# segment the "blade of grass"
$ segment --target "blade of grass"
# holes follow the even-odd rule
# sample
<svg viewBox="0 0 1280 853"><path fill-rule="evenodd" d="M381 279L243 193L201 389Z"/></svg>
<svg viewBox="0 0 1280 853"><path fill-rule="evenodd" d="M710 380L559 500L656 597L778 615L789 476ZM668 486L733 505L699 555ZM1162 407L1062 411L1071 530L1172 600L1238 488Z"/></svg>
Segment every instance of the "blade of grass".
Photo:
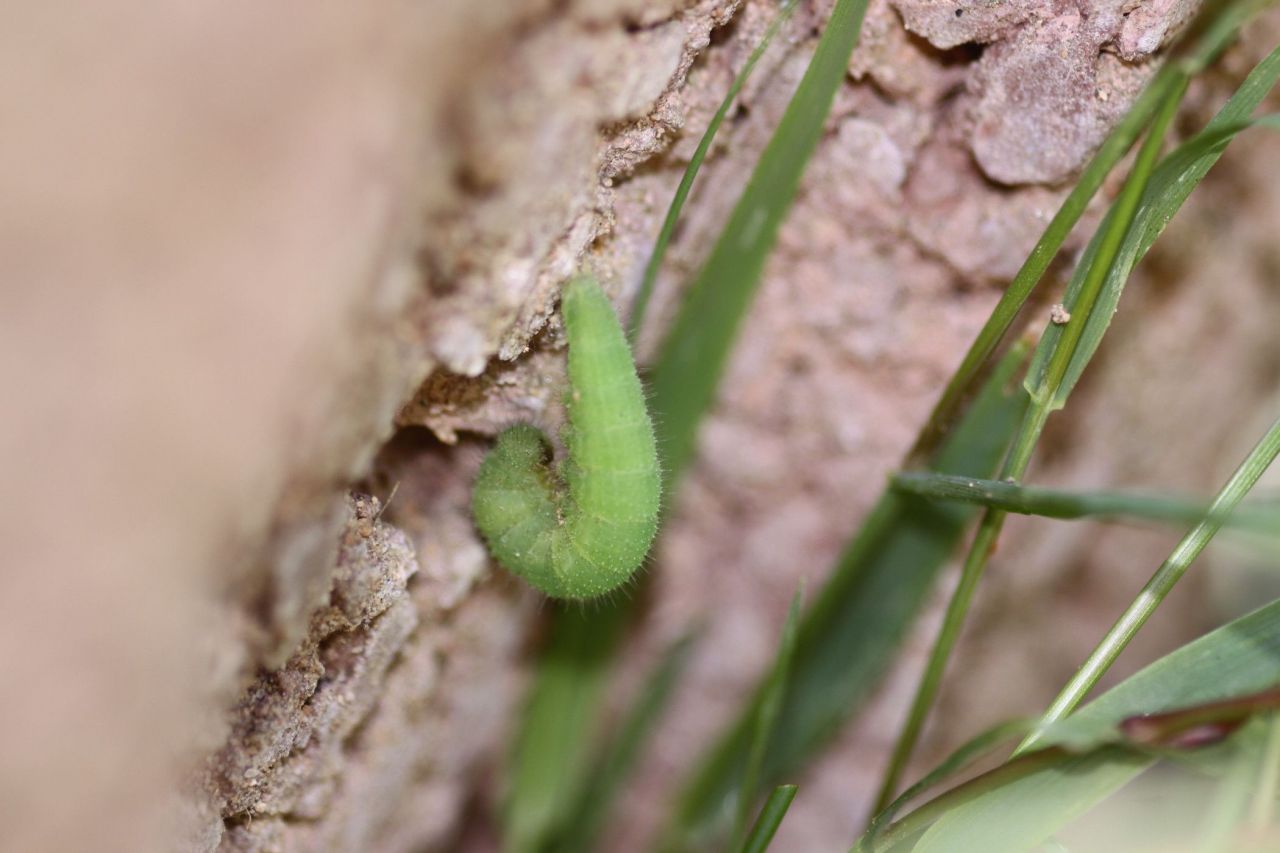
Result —
<svg viewBox="0 0 1280 853"><path fill-rule="evenodd" d="M602 620L580 608L562 608L552 622L551 634L542 654L510 762L511 782L504 811L504 849L513 853L542 850L580 799L600 723L599 707L612 656L623 635L625 619Z"/></svg>
<svg viewBox="0 0 1280 853"><path fill-rule="evenodd" d="M1221 156L1236 134L1251 125L1249 118L1280 78L1280 48L1276 48L1253 69L1230 99L1201 132L1167 156L1152 176L1130 230L1107 276L1096 303L1097 309L1088 319L1070 363L1053 395L1052 407L1061 408L1096 350L1112 318L1129 275L1191 193ZM1028 375L1027 389L1034 394L1045 381L1048 360L1063 333L1062 327L1051 326L1046 329ZM1084 270L1098 250L1096 237L1090 244L1068 288L1065 300L1070 307L1084 285ZM1270 125L1275 119L1268 117L1258 121Z"/></svg>
<svg viewBox="0 0 1280 853"><path fill-rule="evenodd" d="M1065 404L1064 381L1074 360L1081 370L1088 356L1075 361L1076 351L1107 280L1134 225L1139 206L1155 168L1164 137L1189 83L1189 77L1180 73L1159 108L1125 185L1093 240L1093 251L1075 292L1069 293L1066 302L1072 317L1064 326L1050 325L1037 351L1046 353L1044 371L1035 376L1029 371L1026 387L1033 399L1004 471L1004 476L1019 480L1024 473L1050 413Z"/></svg>
<svg viewBox="0 0 1280 853"><path fill-rule="evenodd" d="M765 853L777 832L797 792L797 785L782 785L775 788L765 802L756 820L739 849L743 853Z"/></svg>
<svg viewBox="0 0 1280 853"><path fill-rule="evenodd" d="M1004 293L950 380L905 460L903 468L919 467L963 408L989 360L1103 181L1149 123L1156 109L1181 76L1193 76L1205 68L1230 42L1241 25L1268 5L1270 0L1247 0L1243 2L1207 2L1178 48L1179 59L1163 66L1149 82L1082 171L1076 183Z"/></svg>
<svg viewBox="0 0 1280 853"><path fill-rule="evenodd" d="M832 575L803 618L797 636L793 667L785 692L776 733L766 753L763 776L766 785L797 769L852 716L874 687L920 607L941 566L951 553L973 512L964 507L932 505L927 501L885 490L838 561ZM677 801L674 834L690 849L706 849L721 829L743 768L761 692L757 690L753 699L701 762ZM974 474L995 469L1027 399L1021 392L1010 393L1009 384L1025 362L1026 348L1018 346L1005 356L972 406L939 450L934 466L940 470Z"/></svg>
<svg viewBox="0 0 1280 853"><path fill-rule="evenodd" d="M968 741L950 755L931 771L907 789L882 811L874 815L863 835L854 846L853 853L863 853L876 849L878 836L894 819L907 803L962 772L980 759L990 754L999 746L1014 738L1023 736L1036 722L1030 719L1021 719L998 724Z"/></svg>
<svg viewBox="0 0 1280 853"><path fill-rule="evenodd" d="M1066 399L1062 389L1075 381L1094 351L1115 306L1105 298L1098 302L1113 269L1125 267L1123 251L1133 234L1145 234L1147 223L1136 221L1140 206L1152 178L1163 138L1193 73L1221 49L1238 27L1257 8L1257 3L1236 3L1212 10L1195 23L1206 32L1183 61L1176 64L1167 90L1163 91L1144 143L1117 200L1092 239L1069 288L1067 303L1073 316L1065 326L1051 325L1043 335L1025 385L1032 399L999 479L1021 480L1050 413ZM916 745L979 582L1003 526L1005 512L993 508L983 514L912 705L896 743L873 811L879 811L892 799L900 777ZM1239 89L1231 101L1240 104L1261 93L1257 84ZM1094 325L1098 338L1086 334L1086 325ZM1132 266L1123 269L1122 283Z"/></svg>
<svg viewBox="0 0 1280 853"><path fill-rule="evenodd" d="M822 136L824 124L836 92L846 76L849 59L857 40L868 0L837 0L809 66L705 265L683 299L682 305L650 375L651 402L670 495L693 452L698 425L711 402L739 327L757 289L767 257L773 247L780 226L796 194L803 171Z"/></svg>
<svg viewBox="0 0 1280 853"><path fill-rule="evenodd" d="M1217 495L1211 505L1209 517L1197 524L1181 541L1055 699L1043 716L1041 730L1069 714L1089 692L1158 607L1187 569L1221 527L1221 519L1240 503L1280 452L1280 419L1277 419ZM1034 732L1018 749L1022 751L1035 742L1038 736Z"/></svg>
<svg viewBox="0 0 1280 853"><path fill-rule="evenodd" d="M1042 841L1090 805L1120 788L1149 765L1151 759L1122 747L1108 746L1083 755L1076 755L1060 748L1045 748L1014 759L924 804L884 831L873 843L854 849L858 853L894 853L925 850L925 843L933 843L933 830L952 815L963 814L967 806L983 803L1003 791L1018 790L1027 802L1016 801L1014 805L1025 807L1029 815L1044 807L1035 797L1043 795L1046 780L1051 783L1066 780L1066 784L1050 791L1050 796L1057 796L1081 809L1064 817L1043 833ZM997 851L1034 849L1035 843L1017 846L998 838L983 837L991 847L962 847L973 841L967 839L950 848L944 845L936 849ZM1015 826L1010 834L1026 833L1026 827Z"/></svg>
<svg viewBox="0 0 1280 853"><path fill-rule="evenodd" d="M1025 850L1049 837L1112 791L1132 780L1156 759L1117 743L1082 754L1061 754L1062 743L1079 743L1082 732L1092 739L1133 717L1262 692L1280 684L1280 605L1280 600L1215 630L1147 666L1046 733L1038 751L1029 752L998 769L974 790L955 789L918 808L880 835L880 849L886 849L927 829L914 849L916 853L962 850L1002 851Z"/></svg>
<svg viewBox="0 0 1280 853"><path fill-rule="evenodd" d="M1011 451L1001 471L1001 479L1019 480L1025 472L1050 412L1048 404L1060 383L1104 279L1106 269L1119 250L1158 155L1163 136L1176 111L1189 80L1180 72L1164 95L1141 150L1108 219L1095 239L1098 247L1072 309L1075 314L1056 343L1040 384L1030 392L1032 401L1015 436ZM969 551L909 711L890 758L873 811L878 812L891 801L931 710L978 584L1001 531L1006 513L994 509L985 511Z"/></svg>
<svg viewBox="0 0 1280 853"><path fill-rule="evenodd" d="M1148 125L1154 112L1176 80L1173 66L1165 65L1151 80L1093 156L1026 259L1007 287L945 388L904 463L904 468L914 468L922 463L954 422L981 375L983 368L999 345L1102 183Z"/></svg>
<svg viewBox="0 0 1280 853"><path fill-rule="evenodd" d="M1213 516L1210 502L1154 495L1107 492L1076 492L1021 485L1009 482L921 472L908 472L892 475L890 482L895 489L927 498L971 503L1012 513L1071 520L1092 517L1107 519L1145 519L1182 523L1197 523ZM1216 517L1224 527L1243 527L1263 534L1280 535L1280 505L1265 507L1255 503L1237 509L1229 516Z"/></svg>
<svg viewBox="0 0 1280 853"><path fill-rule="evenodd" d="M738 812L733 838L744 839L747 828L746 824L755 800L766 751L776 729L788 677L795 651L797 630L802 606L802 592L798 590L791 603L781 636L774 666L765 683L758 709L746 766L738 796Z"/></svg>
<svg viewBox="0 0 1280 853"><path fill-rule="evenodd" d="M667 212L633 301L628 333L629 340L634 344L642 327L654 286L684 206L695 179L720 127L745 84L776 35L798 5L799 0L784 0L760 40L735 78L719 107L709 123L683 174Z"/></svg>
<svg viewBox="0 0 1280 853"><path fill-rule="evenodd" d="M656 726L686 668L697 634L691 633L680 639L669 648L646 680L637 700L633 702L619 732L602 752L595 768L586 779L581 789L581 799L565 819L565 827L556 834L556 843L549 848L567 853L592 849L596 839L608 820L619 791L654 732Z"/></svg>

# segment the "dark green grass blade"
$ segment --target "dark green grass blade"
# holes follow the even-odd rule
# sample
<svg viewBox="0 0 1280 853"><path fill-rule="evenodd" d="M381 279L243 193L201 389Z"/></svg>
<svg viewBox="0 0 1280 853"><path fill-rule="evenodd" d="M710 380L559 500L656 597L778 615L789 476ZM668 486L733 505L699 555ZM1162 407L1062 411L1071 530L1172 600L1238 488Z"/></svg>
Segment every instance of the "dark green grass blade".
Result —
<svg viewBox="0 0 1280 853"><path fill-rule="evenodd" d="M504 848L515 853L543 850L580 799L600 724L599 710L612 658L624 632L625 618L600 618L600 613L570 607L557 610L547 645L540 658L539 667L513 750L504 820Z"/></svg>
<svg viewBox="0 0 1280 853"><path fill-rule="evenodd" d="M798 634L794 661L775 734L765 759L762 778L766 785L799 768L864 702L892 657L940 569L953 550L973 512L966 507L944 506L886 490L837 564L834 573L803 618ZM1026 351L1018 347L1003 360L972 407L943 446L935 466L941 470L977 474L995 469L1027 399L1023 393L1011 393L1006 386L1020 368ZM745 764L760 693L704 759L677 804L676 826L691 849L702 849L720 832Z"/></svg>
<svg viewBox="0 0 1280 853"><path fill-rule="evenodd" d="M932 473L908 472L891 476L891 485L898 490L933 499L962 501L1014 513L1061 519L1100 518L1108 520L1145 519L1173 523L1196 523L1214 517L1209 501L1145 494L1110 492L1077 492L1022 485L1010 482ZM1241 507L1229 515L1216 518L1226 527L1242 528L1280 537L1280 504L1267 505L1256 502Z"/></svg>
<svg viewBox="0 0 1280 853"><path fill-rule="evenodd" d="M1280 601L1216 630L1148 666L1047 733L1041 744L1069 743L1112 728L1128 718L1265 691L1280 683ZM1154 758L1109 746L1057 762L1007 782L951 810L929 828L915 849L919 853L965 849L990 851L1025 850L1040 842L1147 768Z"/></svg>
<svg viewBox="0 0 1280 853"><path fill-rule="evenodd" d="M774 665L763 687L749 750L747 764L738 793L738 814L733 835L735 839L743 838L751 808L754 804L766 753L775 732L795 651L797 631L802 607L802 593L798 590L791 603L781 635Z"/></svg>
<svg viewBox="0 0 1280 853"><path fill-rule="evenodd" d="M642 755L685 670L697 635L690 634L672 645L646 680L639 696L632 705L618 733L602 751L596 766L582 786L581 800L565 819L565 827L557 835L556 842L550 849L568 853L593 849L597 837L606 825L618 795L635 765L637 758Z"/></svg>
<svg viewBox="0 0 1280 853"><path fill-rule="evenodd" d="M758 817L740 848L741 853L765 853L777 832L797 792L797 785L781 785L774 789L762 807Z"/></svg>
<svg viewBox="0 0 1280 853"><path fill-rule="evenodd" d="M643 324L656 279L695 179L725 118L740 92L774 38L798 4L799 0L784 0L762 37L744 65L735 77L724 99L708 125L683 174L668 210L643 275L641 283L634 297L628 331L628 336L633 345Z"/></svg>
<svg viewBox="0 0 1280 853"><path fill-rule="evenodd" d="M737 332L757 289L766 260L795 195L804 170L823 133L824 123L836 92L845 79L849 59L857 39L868 0L838 0L808 68L705 265L687 293L649 377L660 451L664 459L669 495L693 453L699 423L712 401Z"/></svg>

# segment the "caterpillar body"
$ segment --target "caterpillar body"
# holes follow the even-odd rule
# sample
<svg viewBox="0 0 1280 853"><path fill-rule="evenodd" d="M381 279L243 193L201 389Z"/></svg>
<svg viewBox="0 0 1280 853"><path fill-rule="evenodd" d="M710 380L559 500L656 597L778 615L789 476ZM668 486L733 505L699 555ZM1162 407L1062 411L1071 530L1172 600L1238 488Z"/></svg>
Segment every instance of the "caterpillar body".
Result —
<svg viewBox="0 0 1280 853"><path fill-rule="evenodd" d="M516 425L502 432L482 464L473 488L472 515L492 554L505 567L551 597L584 600L610 592L626 582L644 560L656 531L662 485L654 434L626 337L609 301L595 280L583 275L568 282L560 301L568 343L568 425L562 435L568 456L554 471L547 465L552 450L546 435L531 425Z"/></svg>

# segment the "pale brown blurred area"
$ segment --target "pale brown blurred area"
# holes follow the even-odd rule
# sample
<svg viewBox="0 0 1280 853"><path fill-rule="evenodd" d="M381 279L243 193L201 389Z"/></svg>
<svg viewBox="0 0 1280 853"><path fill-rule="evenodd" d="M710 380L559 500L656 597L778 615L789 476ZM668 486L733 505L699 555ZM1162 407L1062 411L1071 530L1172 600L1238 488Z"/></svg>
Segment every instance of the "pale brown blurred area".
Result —
<svg viewBox="0 0 1280 853"><path fill-rule="evenodd" d="M262 3L239 0L215 3L6 3L0 13L0 351L2 501L0 544L0 849L20 851L161 849L155 810L171 809L174 780L213 735L204 716L228 700L207 692L228 682L216 632L226 630L207 603L224 582L229 560L264 535L263 526L299 461L354 456L333 451L373 437L336 435L324 425L351 404L331 392L367 369L362 337L380 332L403 300L421 180L415 169L427 140L421 77L450 56L452 34L423 25L429 9L413 3Z"/></svg>

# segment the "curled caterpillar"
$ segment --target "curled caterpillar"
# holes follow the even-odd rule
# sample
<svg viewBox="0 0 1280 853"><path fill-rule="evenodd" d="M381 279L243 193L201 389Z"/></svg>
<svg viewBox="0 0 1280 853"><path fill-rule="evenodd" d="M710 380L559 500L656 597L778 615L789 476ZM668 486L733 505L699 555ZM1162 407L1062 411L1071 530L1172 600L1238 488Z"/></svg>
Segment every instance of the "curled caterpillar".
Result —
<svg viewBox="0 0 1280 853"><path fill-rule="evenodd" d="M564 289L561 306L567 337L569 389L566 402L569 422L563 435L568 457L553 471L548 465L552 447L543 432L530 425L518 425L505 430L483 462L473 488L472 514L493 555L503 566L553 598L590 599L618 588L634 574L646 555L656 532L661 486L654 434L630 351L614 309L594 279L583 276L571 280Z"/></svg>

